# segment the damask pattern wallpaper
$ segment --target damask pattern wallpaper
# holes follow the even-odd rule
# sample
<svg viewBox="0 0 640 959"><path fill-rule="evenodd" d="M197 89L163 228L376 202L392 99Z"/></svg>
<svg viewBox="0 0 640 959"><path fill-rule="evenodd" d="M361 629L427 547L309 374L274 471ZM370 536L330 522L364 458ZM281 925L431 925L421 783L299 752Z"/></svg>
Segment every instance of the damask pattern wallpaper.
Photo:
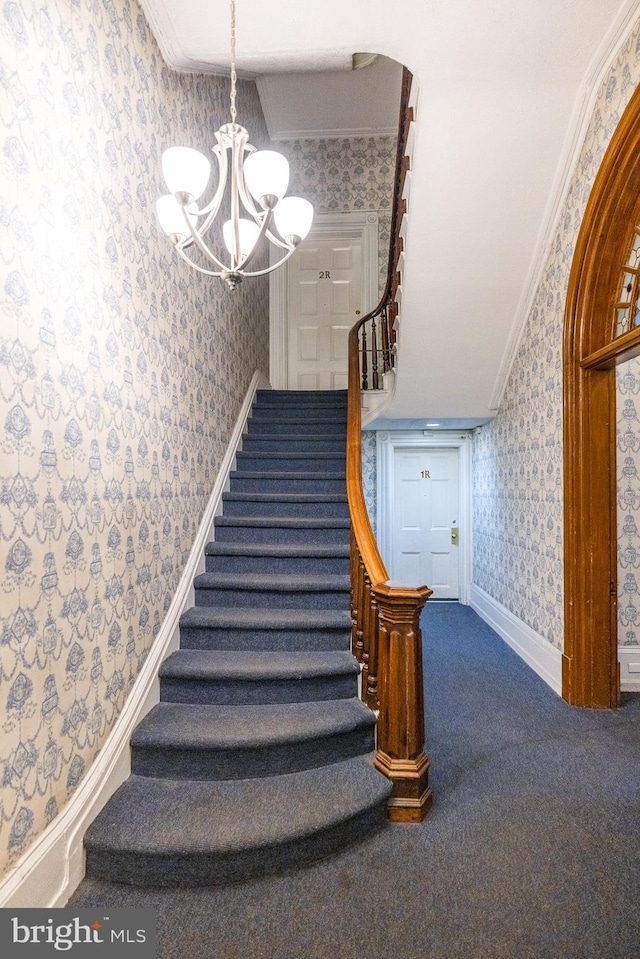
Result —
<svg viewBox="0 0 640 959"><path fill-rule="evenodd" d="M363 488L367 510L374 535L377 531L377 433L373 430L362 430L362 466Z"/></svg>
<svg viewBox="0 0 640 959"><path fill-rule="evenodd" d="M626 646L640 646L640 359L636 358L621 365L617 371L617 478L618 500L617 506L618 560L618 644Z"/></svg>
<svg viewBox="0 0 640 959"><path fill-rule="evenodd" d="M556 647L563 648L563 515L562 370L561 357L564 313L567 284L578 231L593 181L611 136L640 77L640 30L637 26L618 52L598 94L583 147L565 199L559 223L509 379L501 409L493 421L474 434L474 582Z"/></svg>
<svg viewBox="0 0 640 959"><path fill-rule="evenodd" d="M0 866L10 865L58 814L81 781L113 725L159 629L186 560L253 371L268 368L268 282L260 280L234 294L179 262L155 223L154 200L163 190L159 166L162 148L178 141L208 150L214 131L228 118L228 84L224 79L173 75L164 64L138 5L128 0L6 0L0 21L3 142L1 180L0 470L0 689L2 786L0 812ZM268 139L254 84L239 84L239 115L259 143Z"/></svg>
<svg viewBox="0 0 640 959"><path fill-rule="evenodd" d="M292 169L290 193L307 197L313 204L317 213L376 211L379 215L379 290L382 295L386 282L393 190L393 182L396 148L396 136L379 137L358 137L334 139L300 140L279 141L278 148L289 159Z"/></svg>

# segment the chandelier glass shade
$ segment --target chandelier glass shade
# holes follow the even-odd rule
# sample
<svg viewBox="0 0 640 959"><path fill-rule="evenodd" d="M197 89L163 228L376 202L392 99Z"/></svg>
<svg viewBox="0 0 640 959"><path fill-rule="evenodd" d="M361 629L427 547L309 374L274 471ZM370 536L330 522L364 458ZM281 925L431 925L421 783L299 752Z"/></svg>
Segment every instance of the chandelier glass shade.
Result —
<svg viewBox="0 0 640 959"><path fill-rule="evenodd" d="M202 274L223 278L233 290L246 277L264 275L278 268L289 258L311 229L314 209L309 201L298 197L285 197L289 179L289 164L284 156L271 150L257 150L250 144L248 131L236 122L235 1L231 0L231 120L215 133L216 144L211 148L216 162L216 183L212 198L200 208L197 203L207 190L211 177L211 161L194 148L175 146L163 151L162 170L169 193L156 200L156 211L161 228L170 237L179 256ZM265 268L252 271L248 269L264 238L281 253L279 259ZM215 252L205 238L213 229L229 186L228 208L230 216L222 226L222 248ZM197 248L205 265L190 258L190 248Z"/></svg>

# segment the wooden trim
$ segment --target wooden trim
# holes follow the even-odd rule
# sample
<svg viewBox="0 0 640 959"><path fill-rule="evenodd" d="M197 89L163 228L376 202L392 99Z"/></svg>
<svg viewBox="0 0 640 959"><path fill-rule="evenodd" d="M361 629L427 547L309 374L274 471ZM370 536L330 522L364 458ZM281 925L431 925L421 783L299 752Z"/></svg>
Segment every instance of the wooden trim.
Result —
<svg viewBox="0 0 640 959"><path fill-rule="evenodd" d="M620 269L628 252L629 238L640 214L640 86L634 93L614 133L595 180L577 240L567 293L563 350L564 398L565 639L563 659L563 698L579 706L609 708L619 705L619 669L617 657L617 608L615 414L615 364L640 352L640 334L635 330L613 340L613 305L617 299Z"/></svg>
<svg viewBox="0 0 640 959"><path fill-rule="evenodd" d="M586 370L593 369L611 369L630 359L640 355L640 328L636 328L617 338L606 346L596 351L580 361L581 367Z"/></svg>

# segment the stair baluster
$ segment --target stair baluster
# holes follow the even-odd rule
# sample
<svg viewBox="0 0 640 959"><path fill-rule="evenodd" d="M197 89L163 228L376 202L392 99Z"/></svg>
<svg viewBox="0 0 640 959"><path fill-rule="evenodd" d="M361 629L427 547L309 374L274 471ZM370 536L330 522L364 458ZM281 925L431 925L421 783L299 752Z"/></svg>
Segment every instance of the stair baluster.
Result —
<svg viewBox="0 0 640 959"><path fill-rule="evenodd" d="M367 330L366 325L362 324L362 341L360 349L361 359L361 389L365 392L368 388L368 363L367 340Z"/></svg>
<svg viewBox="0 0 640 959"><path fill-rule="evenodd" d="M381 315L382 361L383 374L391 371L391 353L390 346L389 323L389 311L386 305Z"/></svg>
<svg viewBox="0 0 640 959"><path fill-rule="evenodd" d="M376 390L380 388L380 384L378 368L379 361L378 354L378 345L376 319L375 314L371 321L371 345L372 367L372 387Z"/></svg>

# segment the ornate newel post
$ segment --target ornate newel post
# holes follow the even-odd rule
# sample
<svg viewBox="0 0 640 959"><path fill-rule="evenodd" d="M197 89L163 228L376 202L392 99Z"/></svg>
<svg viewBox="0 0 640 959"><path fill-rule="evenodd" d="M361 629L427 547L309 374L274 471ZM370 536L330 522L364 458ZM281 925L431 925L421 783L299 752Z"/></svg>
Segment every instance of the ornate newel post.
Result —
<svg viewBox="0 0 640 959"><path fill-rule="evenodd" d="M388 817L391 821L410 822L422 821L431 806L432 796L428 781L429 760L424 751L425 735L421 629L419 623L421 611L432 591L426 586L415 589L394 587L384 584L375 587L374 591L379 607L380 624L377 667L380 710L378 725L378 739L375 766L393 782L393 793L388 805Z"/></svg>

